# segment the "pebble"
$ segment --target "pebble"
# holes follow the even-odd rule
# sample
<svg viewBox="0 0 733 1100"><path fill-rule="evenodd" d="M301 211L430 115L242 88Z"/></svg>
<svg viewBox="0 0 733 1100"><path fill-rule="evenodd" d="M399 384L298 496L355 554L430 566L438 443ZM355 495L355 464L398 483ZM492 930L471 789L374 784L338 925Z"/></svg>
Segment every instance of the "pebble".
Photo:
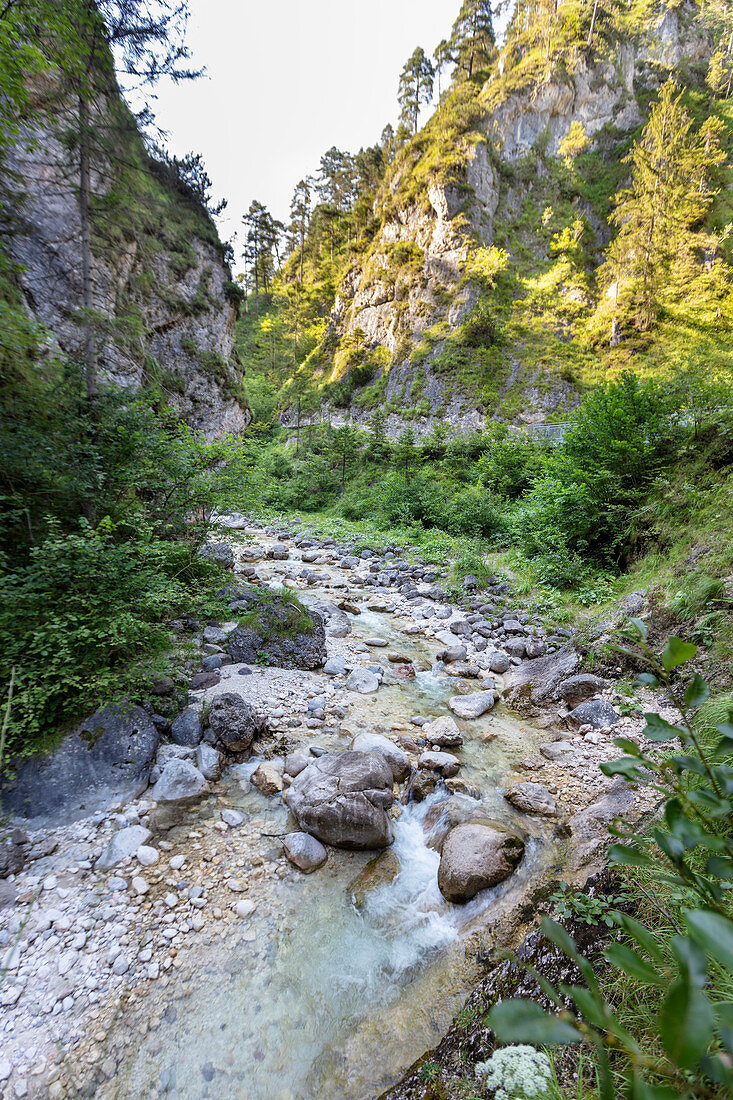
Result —
<svg viewBox="0 0 733 1100"><path fill-rule="evenodd" d="M141 865L146 867L151 866L156 863L159 857L158 851L153 847L145 845L141 845L136 852L136 857Z"/></svg>
<svg viewBox="0 0 733 1100"><path fill-rule="evenodd" d="M249 899L245 899L236 903L234 907L237 914L241 919L249 916L255 911L256 907L255 903Z"/></svg>
<svg viewBox="0 0 733 1100"><path fill-rule="evenodd" d="M112 876L108 881L107 885L109 890L113 892L126 891L128 887L127 880L117 876Z"/></svg>
<svg viewBox="0 0 733 1100"><path fill-rule="evenodd" d="M144 895L150 890L150 885L142 876L134 876L131 883L132 888L136 895Z"/></svg>
<svg viewBox="0 0 733 1100"><path fill-rule="evenodd" d="M238 811L228 808L221 811L221 819L228 827L235 828L243 824L245 820L245 815Z"/></svg>
<svg viewBox="0 0 733 1100"><path fill-rule="evenodd" d="M177 855L169 860L169 866L174 870L179 870L185 865L186 859L184 855Z"/></svg>

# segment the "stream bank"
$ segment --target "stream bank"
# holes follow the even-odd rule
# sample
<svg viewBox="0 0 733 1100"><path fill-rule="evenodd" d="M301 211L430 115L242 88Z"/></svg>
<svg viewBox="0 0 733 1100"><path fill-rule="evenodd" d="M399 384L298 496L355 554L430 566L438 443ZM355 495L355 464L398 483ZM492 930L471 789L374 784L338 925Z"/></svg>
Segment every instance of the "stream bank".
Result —
<svg viewBox="0 0 733 1100"><path fill-rule="evenodd" d="M403 563L397 554L357 556L346 547L251 527L228 541L238 575L257 585L287 585L325 619L330 673L228 662L223 644L200 642L223 662L189 698L204 714L226 693L241 693L261 724L250 761L230 766L199 803L162 814L148 792L119 809L31 834L36 858L12 879L13 903L0 910L0 929L12 957L0 995L4 1005L3 1095L131 1097L141 1095L366 1098L389 1088L421 1053L436 1045L493 951L517 942L559 877L581 884L603 855L605 826L616 812L642 813L627 789L602 777L597 764L616 755L614 735L639 736L636 718L618 718L613 727L568 730L557 702L532 722L497 706L476 719L460 719L459 775L436 783L437 791L393 809L395 842L376 867L369 854L329 848L326 866L305 877L284 856L282 843L293 825L278 789L265 795L250 779L262 762L287 787L286 754L343 751L361 733L377 733L397 743L416 766L426 746L419 743L423 723L450 713L449 700L474 695L479 677L504 691L505 675L491 670L493 652L504 652L508 675L563 650L567 638L549 639L511 614L508 591L492 593L493 613L482 595L474 611L449 603L429 569ZM487 817L526 836L525 856L512 876L462 907L447 904L436 888L440 852L429 844L447 797L476 803ZM139 848L105 871L94 864L119 830L138 826L151 834ZM555 812L538 814L519 809L504 796L530 780L543 786ZM366 694L347 686L354 668L372 674L378 686ZM546 653L526 661L527 640ZM611 704L612 692L604 687L595 702Z"/></svg>

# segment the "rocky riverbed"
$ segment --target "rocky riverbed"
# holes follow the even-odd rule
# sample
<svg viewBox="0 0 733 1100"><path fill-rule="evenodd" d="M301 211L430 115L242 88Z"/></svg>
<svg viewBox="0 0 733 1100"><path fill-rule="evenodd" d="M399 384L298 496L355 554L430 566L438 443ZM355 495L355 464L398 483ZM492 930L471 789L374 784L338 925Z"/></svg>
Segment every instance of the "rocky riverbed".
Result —
<svg viewBox="0 0 733 1100"><path fill-rule="evenodd" d="M437 570L399 555L248 525L244 517L228 517L211 552L232 564L231 622L191 625L202 659L190 683L188 705L173 722L157 713L137 715L130 742L138 773L135 785L116 799L97 761L84 808L68 803L68 785L5 846L6 877L0 880L0 942L3 948L0 1090L7 1097L137 1096L370 1097L382 1091L439 1038L479 973L478 955L489 945L511 941L532 920L537 896L560 877L580 883L602 862L606 826L616 813L638 816L650 807L622 783L604 778L598 764L617 755L612 740L621 733L639 740L640 720L619 715L612 685L578 673L578 657L565 634L549 636L514 605L509 585L497 580L479 595L467 577L465 600L449 601ZM297 593L314 619L312 629L295 617L276 644L243 622L252 594L278 585ZM504 708L505 699L535 712L530 720ZM31 784L15 804L34 809ZM154 745L144 770L139 747Z"/></svg>

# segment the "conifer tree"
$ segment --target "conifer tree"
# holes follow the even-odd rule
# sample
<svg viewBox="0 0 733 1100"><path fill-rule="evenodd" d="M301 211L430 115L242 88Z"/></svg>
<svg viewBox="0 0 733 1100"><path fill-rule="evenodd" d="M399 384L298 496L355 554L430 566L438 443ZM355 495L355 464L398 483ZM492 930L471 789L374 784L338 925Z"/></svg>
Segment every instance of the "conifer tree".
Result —
<svg viewBox="0 0 733 1100"><path fill-rule="evenodd" d="M476 72L488 67L495 45L492 17L492 9L490 0L463 0L458 17L454 23L449 44L451 57L459 69L469 80Z"/></svg>
<svg viewBox="0 0 733 1100"><path fill-rule="evenodd" d="M417 47L404 66L399 80L398 98L401 108L401 121L410 128L413 134L417 132L419 112L421 107L430 103L433 91L434 70L422 47Z"/></svg>
<svg viewBox="0 0 733 1100"><path fill-rule="evenodd" d="M290 212L291 218L290 229L292 244L299 249L299 274L300 282L303 282L303 273L305 242L310 225L311 207L312 181L311 177L306 177L297 184L291 201Z"/></svg>
<svg viewBox="0 0 733 1100"><path fill-rule="evenodd" d="M275 220L263 204L254 199L242 220L247 232L244 255L255 290L255 314L259 314L259 291L261 286L266 294L273 274L279 264L279 238L284 228L282 224Z"/></svg>
<svg viewBox="0 0 733 1100"><path fill-rule="evenodd" d="M609 271L615 281L617 301L622 287L636 326L641 331L649 330L658 315L662 294L674 271L681 273L685 265L695 261L695 251L704 248L709 239L700 229L700 224L713 199L711 172L725 159L720 149L720 123L709 117L699 132L694 130L692 119L682 104L682 94L671 77L663 87L640 138L626 158L631 167L631 184L617 194L611 221L618 227L618 232L608 251Z"/></svg>

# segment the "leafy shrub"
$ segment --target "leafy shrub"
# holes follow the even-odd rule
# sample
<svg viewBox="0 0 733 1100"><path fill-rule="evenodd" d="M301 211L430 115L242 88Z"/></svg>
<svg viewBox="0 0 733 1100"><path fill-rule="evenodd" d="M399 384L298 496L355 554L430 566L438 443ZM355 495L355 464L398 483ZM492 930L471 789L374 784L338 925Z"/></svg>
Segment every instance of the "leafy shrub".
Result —
<svg viewBox="0 0 733 1100"><path fill-rule="evenodd" d="M56 529L30 553L28 564L0 577L0 682L7 683L15 666L16 686L9 737L10 748L17 751L56 734L70 722L104 701L128 692L139 693L159 675L173 638L164 620L202 607L219 608L212 592L221 584L222 570L197 556L197 544L138 538L119 542L111 522L100 524L96 530L84 521L78 533L65 535Z"/></svg>
<svg viewBox="0 0 733 1100"><path fill-rule="evenodd" d="M733 973L733 923L729 892L733 869L733 839L731 799L733 785L733 708L717 726L715 740L703 742L691 718L695 710L707 703L710 689L697 671L690 676L677 703L682 720L675 726L654 713L646 714L645 738L656 743L681 742L682 750L644 752L634 739L618 738L615 743L627 755L601 766L604 773L664 793L664 817L644 840L633 823L613 832L626 842L611 846L611 861L621 868L643 868L675 903L674 915L650 892L644 898L657 910L657 921L650 927L626 914L613 912L620 936L605 951L605 960L626 978L636 998L650 1005L646 1042L642 1045L621 1021L617 1008L606 996L594 969L559 922L544 919L543 933L577 964L586 985L543 986L544 992L558 1007L558 1014L546 1014L537 1003L514 998L493 1007L487 1020L501 1041L547 1045L584 1044L594 1050L601 1100L612 1100L621 1095L632 1100L730 1096L733 1089L733 1003L728 999ZM632 620L629 633L654 671L638 677L642 684L671 688L678 671L695 659L695 646L672 637L658 658L648 647L644 622ZM563 1008L567 1000L574 1004L574 1012Z"/></svg>

